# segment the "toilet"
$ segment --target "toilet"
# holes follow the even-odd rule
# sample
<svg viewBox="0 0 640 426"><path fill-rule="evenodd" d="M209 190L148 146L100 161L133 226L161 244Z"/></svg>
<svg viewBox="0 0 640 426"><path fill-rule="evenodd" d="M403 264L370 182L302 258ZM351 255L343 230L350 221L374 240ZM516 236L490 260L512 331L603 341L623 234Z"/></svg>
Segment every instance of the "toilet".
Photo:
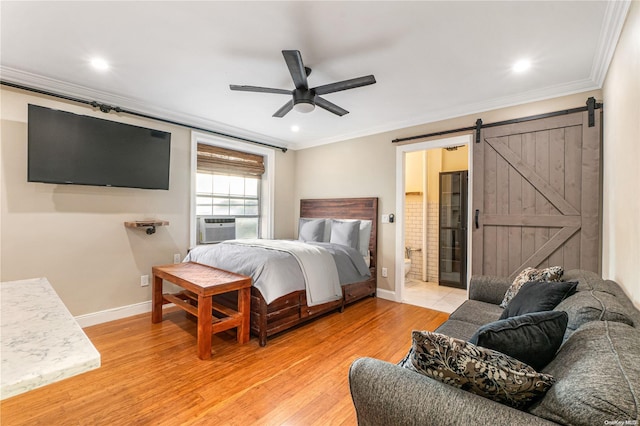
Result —
<svg viewBox="0 0 640 426"><path fill-rule="evenodd" d="M407 258L405 258L404 261L404 275L406 278L409 272L410 272L411 266L411 259Z"/></svg>

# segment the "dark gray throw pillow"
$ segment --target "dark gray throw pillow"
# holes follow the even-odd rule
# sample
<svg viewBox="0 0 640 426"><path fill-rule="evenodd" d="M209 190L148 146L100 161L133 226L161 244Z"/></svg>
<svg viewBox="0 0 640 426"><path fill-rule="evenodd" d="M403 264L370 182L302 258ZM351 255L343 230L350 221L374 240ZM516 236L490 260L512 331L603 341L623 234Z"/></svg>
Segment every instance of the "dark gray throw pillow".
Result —
<svg viewBox="0 0 640 426"><path fill-rule="evenodd" d="M472 344L494 350L510 356L529 365L538 371L544 368L554 357L563 340L568 321L568 314L563 311L543 311L519 316L501 320L487 324L479 328L469 341Z"/></svg>
<svg viewBox="0 0 640 426"><path fill-rule="evenodd" d="M577 282L553 282L535 281L524 284L516 295L509 303L501 315L500 319L504 319L522 315L529 313L553 310L559 303L574 292L578 284Z"/></svg>

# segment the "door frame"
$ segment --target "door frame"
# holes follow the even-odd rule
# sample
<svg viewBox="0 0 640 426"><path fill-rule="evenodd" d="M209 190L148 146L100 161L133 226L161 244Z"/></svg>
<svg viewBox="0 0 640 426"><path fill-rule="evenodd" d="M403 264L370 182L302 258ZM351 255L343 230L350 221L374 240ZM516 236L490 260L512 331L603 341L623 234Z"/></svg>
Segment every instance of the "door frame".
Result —
<svg viewBox="0 0 640 426"><path fill-rule="evenodd" d="M463 135L397 146L396 151L396 229L395 266L395 301L403 303L404 297L404 274L405 220L404 216L405 206L405 154L410 152L464 145L468 145L468 188L473 188L473 173L472 169L473 165L472 157L473 145L473 134ZM471 216L467 211L467 241L471 243ZM467 250L467 270L471 271L471 252L469 243ZM469 190L467 196L468 210L472 203L472 191ZM467 274L467 293L468 289L469 274Z"/></svg>

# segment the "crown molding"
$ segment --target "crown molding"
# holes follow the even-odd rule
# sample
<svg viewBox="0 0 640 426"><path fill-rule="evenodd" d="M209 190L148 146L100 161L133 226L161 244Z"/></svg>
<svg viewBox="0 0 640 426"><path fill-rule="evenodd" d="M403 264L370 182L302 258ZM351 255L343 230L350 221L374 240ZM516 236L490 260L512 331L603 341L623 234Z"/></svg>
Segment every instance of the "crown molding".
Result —
<svg viewBox="0 0 640 426"><path fill-rule="evenodd" d="M405 120L388 123L382 126L373 127L335 137L312 141L308 143L303 142L289 148L295 150L304 149L328 144L394 131L473 114L478 114L489 111L534 102L600 89L590 78L568 83L502 97L489 100L446 109L439 109L435 112L418 115Z"/></svg>
<svg viewBox="0 0 640 426"><path fill-rule="evenodd" d="M304 149L384 133L467 115L563 96L602 88L590 78L561 85L552 86L539 90L531 91L451 108L414 116L408 119L394 122L332 137L306 142L291 143L200 117L176 112L154 106L139 100L96 90L82 86L6 67L0 66L0 77L5 81L62 95L90 101L94 100L149 115L159 117L197 127L234 135L239 137L256 140L294 150Z"/></svg>
<svg viewBox="0 0 640 426"><path fill-rule="evenodd" d="M123 96L92 89L87 87L0 65L0 78L4 81L65 96L88 101L95 101L152 116L181 123L187 126L199 127L199 131L207 129L251 140L255 140L288 149L286 141L274 138L197 116L177 112L152 105L142 100Z"/></svg>
<svg viewBox="0 0 640 426"><path fill-rule="evenodd" d="M599 41L594 58L590 78L600 89L603 85L608 69L611 62L631 4L631 0L623 0L619 1L611 1L607 2L607 7L605 11L604 24L600 31Z"/></svg>

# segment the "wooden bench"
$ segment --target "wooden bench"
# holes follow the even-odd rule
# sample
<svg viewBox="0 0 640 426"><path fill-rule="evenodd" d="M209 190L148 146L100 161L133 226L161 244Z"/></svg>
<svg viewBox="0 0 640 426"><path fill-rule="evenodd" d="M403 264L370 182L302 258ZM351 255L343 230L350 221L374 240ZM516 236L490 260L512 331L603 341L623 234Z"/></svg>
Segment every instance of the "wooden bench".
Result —
<svg viewBox="0 0 640 426"><path fill-rule="evenodd" d="M158 266L153 266L152 324L162 322L162 305L172 303L197 317L197 333L198 355L200 359L209 359L211 355L211 346L212 334L235 328L238 343L243 344L249 342L250 317L251 277L192 262ZM238 292L237 311L212 301L214 295L227 293L234 291ZM185 290L175 294L163 294L163 279L183 288Z"/></svg>

